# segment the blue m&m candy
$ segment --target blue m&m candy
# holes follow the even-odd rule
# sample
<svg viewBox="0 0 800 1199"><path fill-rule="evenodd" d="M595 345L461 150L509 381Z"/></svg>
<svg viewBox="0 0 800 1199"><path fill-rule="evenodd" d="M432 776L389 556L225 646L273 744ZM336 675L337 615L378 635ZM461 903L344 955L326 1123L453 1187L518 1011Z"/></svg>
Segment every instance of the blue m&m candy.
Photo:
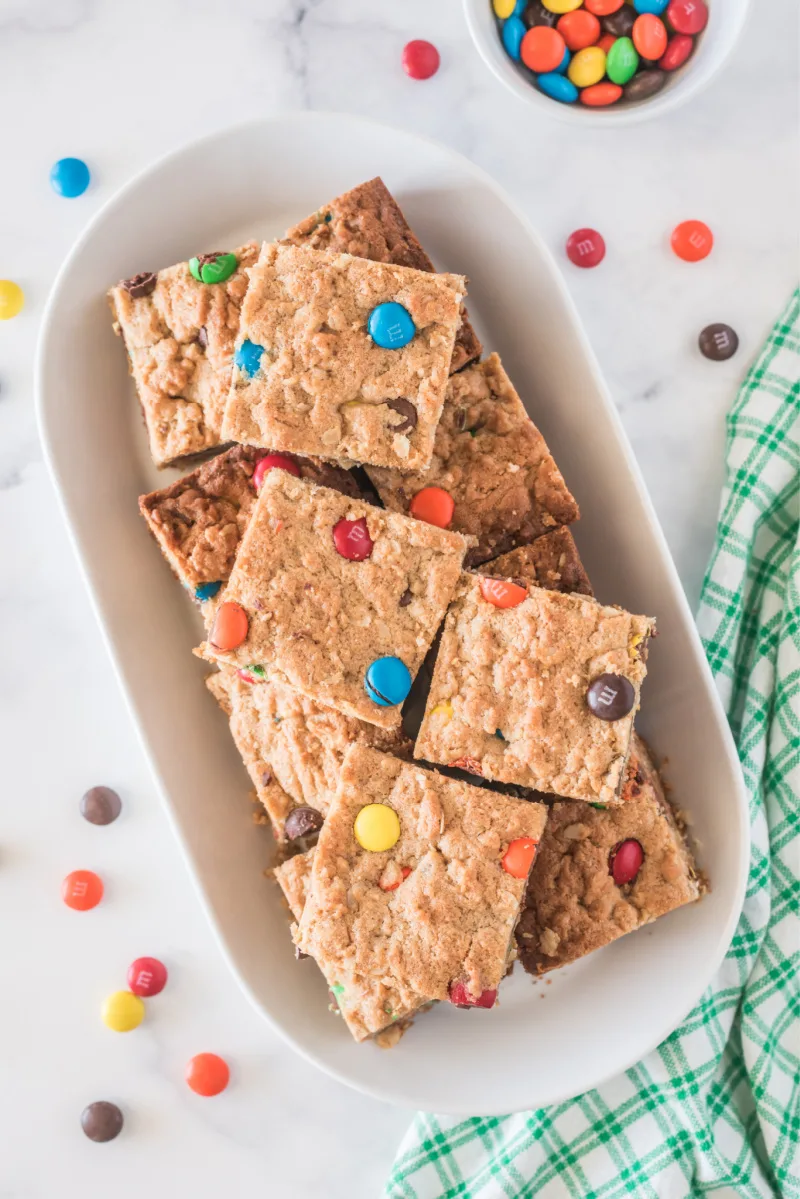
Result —
<svg viewBox="0 0 800 1199"><path fill-rule="evenodd" d="M70 157L61 159L54 164L50 172L50 182L53 189L56 193L66 198L76 198L85 192L90 182L90 172L86 163L79 159Z"/></svg>
<svg viewBox="0 0 800 1199"><path fill-rule="evenodd" d="M412 318L406 309L399 303L393 301L383 303L375 307L370 314L368 321L368 332L373 341L383 349L401 349L414 338L416 328Z"/></svg>
<svg viewBox="0 0 800 1199"><path fill-rule="evenodd" d="M633 7L637 13L642 14L648 13L660 16L667 7L669 0L633 0Z"/></svg>
<svg viewBox="0 0 800 1199"><path fill-rule="evenodd" d="M520 58L520 48L521 42L527 30L521 18L516 15L512 15L503 24L501 36L504 47L509 56L517 62Z"/></svg>
<svg viewBox="0 0 800 1199"><path fill-rule="evenodd" d="M222 581L214 581L199 585L195 590L195 597L199 602L204 602L216 596L222 586Z"/></svg>
<svg viewBox="0 0 800 1199"><path fill-rule="evenodd" d="M556 71L559 74L565 74L572 58L572 55L569 49L565 47L564 55L561 62Z"/></svg>
<svg viewBox="0 0 800 1199"><path fill-rule="evenodd" d="M242 344L235 352L234 361L237 368L248 377L252 377L258 372L265 348L245 338Z"/></svg>
<svg viewBox="0 0 800 1199"><path fill-rule="evenodd" d="M537 82L539 89L553 99L565 103L575 103L578 98L578 88L564 75L554 72L538 75Z"/></svg>
<svg viewBox="0 0 800 1199"><path fill-rule="evenodd" d="M389 656L376 659L368 668L365 678L365 690L372 701L381 706L395 706L401 704L407 697L411 688L412 679L409 671L405 664L398 657Z"/></svg>

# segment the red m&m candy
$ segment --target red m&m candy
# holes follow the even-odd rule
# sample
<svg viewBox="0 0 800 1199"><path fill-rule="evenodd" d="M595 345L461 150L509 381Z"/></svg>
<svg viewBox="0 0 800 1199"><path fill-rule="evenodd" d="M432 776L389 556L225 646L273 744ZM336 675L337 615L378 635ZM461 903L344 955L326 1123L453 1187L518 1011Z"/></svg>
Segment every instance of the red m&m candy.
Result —
<svg viewBox="0 0 800 1199"><path fill-rule="evenodd" d="M166 967L157 959L150 957L143 957L135 960L130 966L127 975L128 988L136 995L143 997L151 997L160 993L165 987L168 975Z"/></svg>
<svg viewBox="0 0 800 1199"><path fill-rule="evenodd" d="M362 517L356 520L341 519L333 528L333 539L336 550L342 557L354 561L363 561L371 555L373 547L373 543L368 530L366 519Z"/></svg>
<svg viewBox="0 0 800 1199"><path fill-rule="evenodd" d="M440 56L438 51L432 43L424 40L412 40L404 47L401 58L403 69L410 78L418 80L424 80L430 78L438 71L440 64Z"/></svg>
<svg viewBox="0 0 800 1199"><path fill-rule="evenodd" d="M670 25L675 32L692 36L699 34L705 29L709 15L707 6L704 0L671 0L665 14Z"/></svg>
<svg viewBox="0 0 800 1199"><path fill-rule="evenodd" d="M582 228L572 233L567 240L566 245L567 256L574 265L584 268L596 267L605 258L606 248L604 240L600 233L590 228Z"/></svg>
<svg viewBox="0 0 800 1199"><path fill-rule="evenodd" d="M272 453L260 458L255 466L252 478L253 485L256 491L260 490L267 472L272 469L281 469L296 477L300 477L300 468L294 459L287 455L278 453Z"/></svg>
<svg viewBox="0 0 800 1199"><path fill-rule="evenodd" d="M74 910L87 911L98 905L103 897L104 889L102 881L98 875L91 871L85 870L76 870L67 875L62 884L62 897L65 904Z"/></svg>
<svg viewBox="0 0 800 1199"><path fill-rule="evenodd" d="M227 1087L230 1076L229 1068L225 1060L213 1053L201 1053L194 1056L187 1065L185 1078L188 1085L196 1094L206 1097L214 1096L220 1093Z"/></svg>
<svg viewBox="0 0 800 1199"><path fill-rule="evenodd" d="M492 1008L497 998L497 988L483 990L476 999L470 992L465 981L454 981L450 986L448 994L449 1001L459 1007L469 1007Z"/></svg>
<svg viewBox="0 0 800 1199"><path fill-rule="evenodd" d="M634 839L629 839L620 843L614 848L609 856L609 871L617 885L622 886L634 881L638 874L644 859L644 852L640 843Z"/></svg>
<svg viewBox="0 0 800 1199"><path fill-rule="evenodd" d="M668 43L666 51L658 61L658 65L662 70L669 71L676 70L686 62L692 53L694 42L692 38L686 35L675 35Z"/></svg>
<svg viewBox="0 0 800 1199"><path fill-rule="evenodd" d="M696 220L687 220L676 226L671 235L671 245L674 252L678 257L688 262L697 262L708 256L713 248L713 235L710 229L704 222Z"/></svg>

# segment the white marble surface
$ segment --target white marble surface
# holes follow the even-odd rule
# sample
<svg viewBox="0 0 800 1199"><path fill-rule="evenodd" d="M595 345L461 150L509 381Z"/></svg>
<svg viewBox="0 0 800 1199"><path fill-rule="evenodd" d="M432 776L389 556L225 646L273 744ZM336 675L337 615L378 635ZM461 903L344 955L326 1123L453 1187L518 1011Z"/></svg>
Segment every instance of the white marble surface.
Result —
<svg viewBox="0 0 800 1199"><path fill-rule="evenodd" d="M564 270L629 432L690 598L695 602L712 536L722 470L723 416L745 369L797 276L796 0L761 0L733 60L708 92L667 120L606 134L535 118L488 74L469 42L457 0L136 0L0 0L0 98L3 168L0 195L0 276L19 280L28 298L23 315L0 326L0 611L4 633L0 696L4 803L0 847L0 1197L8 1199L96 1196L257 1194L352 1199L376 1196L409 1115L353 1094L319 1074L286 1049L239 993L204 922L123 706L76 569L38 446L32 398L32 361L40 316L54 272L85 221L132 174L186 139L256 114L310 107L366 113L440 138L490 170L528 212L558 255L571 229L593 224L607 237L609 257L598 271ZM163 957L172 971L169 989L149 1006L147 1023L129 1038L112 1035L99 1021L104 994L123 985L127 962L143 952ZM218 1100L198 1100L181 1082L185 1060L204 1048L222 1052L233 1065L233 1084ZM690 215L708 220L718 239L712 258L700 266L681 265L666 249L671 226ZM99 869L107 883L107 901L91 915L72 914L59 903L60 878L79 866ZM94 1146L78 1130L82 1105L102 1096L122 1103L126 1132L113 1146ZM94 829L78 817L77 800L89 785L117 786L126 801L123 817L109 829ZM90 192L69 203L50 192L47 176L52 161L69 153L86 158L94 173ZM439 76L425 84L409 82L399 70L399 50L415 35L436 41L444 59ZM726 365L707 363L695 349L696 333L713 319L733 323L743 340L739 355Z"/></svg>

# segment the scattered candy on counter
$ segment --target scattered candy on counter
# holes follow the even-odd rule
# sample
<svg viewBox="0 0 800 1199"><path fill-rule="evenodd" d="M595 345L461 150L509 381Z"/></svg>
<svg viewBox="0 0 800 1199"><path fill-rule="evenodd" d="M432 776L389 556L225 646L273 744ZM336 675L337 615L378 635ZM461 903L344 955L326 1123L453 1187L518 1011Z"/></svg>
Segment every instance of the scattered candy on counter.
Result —
<svg viewBox="0 0 800 1199"><path fill-rule="evenodd" d="M387 301L376 306L370 313L367 326L370 337L380 347L386 349L400 349L411 342L416 332L416 327L410 314L405 307L395 301Z"/></svg>
<svg viewBox="0 0 800 1199"><path fill-rule="evenodd" d="M102 880L96 873L86 870L76 870L67 875L62 884L62 897L65 904L73 910L82 911L90 910L98 905L103 897L104 889Z"/></svg>
<svg viewBox="0 0 800 1199"><path fill-rule="evenodd" d="M219 650L228 651L236 648L243 643L247 636L249 627L249 622L246 611L239 604L232 601L226 601L221 604L216 614L209 638L212 645Z"/></svg>
<svg viewBox="0 0 800 1199"><path fill-rule="evenodd" d="M354 834L357 841L362 848L370 852L383 852L392 848L400 837L400 820L395 810L387 805L380 803L372 803L361 808L354 822Z"/></svg>
<svg viewBox="0 0 800 1199"><path fill-rule="evenodd" d="M590 228L583 228L573 232L567 240L566 245L567 256L574 265L584 268L590 268L595 267L603 261L606 253L605 241L600 233Z"/></svg>
<svg viewBox="0 0 800 1199"><path fill-rule="evenodd" d="M572 0L491 0L504 50L544 94L564 104L579 102L588 107L607 108L622 100L641 103L663 89L670 75L684 65L692 54L697 36L705 30L709 15L705 0Z"/></svg>
<svg viewBox="0 0 800 1199"><path fill-rule="evenodd" d="M406 699L411 688L412 679L407 666L397 657L387 656L375 660L367 670L365 678L365 689L370 699L380 706L397 706Z"/></svg>
<svg viewBox="0 0 800 1199"><path fill-rule="evenodd" d="M159 994L166 985L168 977L167 969L160 960L150 957L143 957L135 960L128 969L127 980L130 991L135 995L141 997L152 997Z"/></svg>
<svg viewBox="0 0 800 1199"><path fill-rule="evenodd" d="M80 812L84 819L93 824L100 826L104 826L114 822L120 814L122 805L121 799L117 792L110 788L103 786L96 786L88 790L83 796L80 802Z"/></svg>
<svg viewBox="0 0 800 1199"><path fill-rule="evenodd" d="M631 839L622 842L614 848L609 856L609 871L617 885L621 886L631 883L637 876L644 860L644 854L641 844L636 840Z"/></svg>
<svg viewBox="0 0 800 1199"><path fill-rule="evenodd" d="M587 704L593 715L602 720L612 722L621 719L631 711L635 702L635 688L625 676L611 673L604 673L592 681L587 692Z"/></svg>
<svg viewBox="0 0 800 1199"><path fill-rule="evenodd" d="M145 1006L143 1000L137 995L129 991L117 991L108 996L102 1007L102 1020L109 1029L118 1032L126 1032L137 1028L143 1020L145 1015Z"/></svg>
<svg viewBox="0 0 800 1199"><path fill-rule="evenodd" d="M737 351L739 344L738 336L732 327L723 323L714 323L704 328L699 335L698 342L701 353L707 358L716 361L724 361L732 357Z"/></svg>
<svg viewBox="0 0 800 1199"><path fill-rule="evenodd" d="M403 49L401 59L403 69L410 78L417 80L425 80L431 77L438 71L440 64L440 56L438 51L432 43L424 40L411 40Z"/></svg>
<svg viewBox="0 0 800 1199"><path fill-rule="evenodd" d="M713 235L710 229L704 222L697 220L687 220L676 226L671 235L671 246L675 254L684 261L691 262L696 262L705 258L710 254L713 247Z"/></svg>
<svg viewBox="0 0 800 1199"><path fill-rule="evenodd" d="M336 550L343 558L354 561L362 561L370 557L373 549L373 543L368 530L366 519L362 517L355 520L350 520L343 518L337 522L333 529L333 539Z"/></svg>
<svg viewBox="0 0 800 1199"><path fill-rule="evenodd" d="M0 320L7 320L17 316L24 306L24 294L19 285L10 280L0 280Z"/></svg>
<svg viewBox="0 0 800 1199"><path fill-rule="evenodd" d="M281 469L296 477L300 477L300 469L295 460L286 454L278 453L270 453L259 459L254 469L252 480L254 488L258 492L262 485L267 472L272 469Z"/></svg>
<svg viewBox="0 0 800 1199"><path fill-rule="evenodd" d="M444 529L448 528L453 518L455 504L450 494L440 487L432 486L421 489L412 499L409 506L409 513L416 518L425 522Z"/></svg>
<svg viewBox="0 0 800 1199"><path fill-rule="evenodd" d="M122 1130L124 1121L122 1112L118 1106L108 1101L97 1101L88 1105L81 1114L81 1126L84 1133L90 1140L99 1143L104 1143L115 1139Z"/></svg>
<svg viewBox="0 0 800 1199"><path fill-rule="evenodd" d="M230 1077L230 1070L224 1059L213 1053L201 1053L194 1056L187 1065L185 1077L189 1088L200 1096L211 1097L221 1093L228 1085Z"/></svg>
<svg viewBox="0 0 800 1199"><path fill-rule="evenodd" d="M53 189L57 194L67 198L75 198L81 195L87 190L90 180L90 171L85 162L77 158L68 157L58 160L52 167L50 173L50 182Z"/></svg>

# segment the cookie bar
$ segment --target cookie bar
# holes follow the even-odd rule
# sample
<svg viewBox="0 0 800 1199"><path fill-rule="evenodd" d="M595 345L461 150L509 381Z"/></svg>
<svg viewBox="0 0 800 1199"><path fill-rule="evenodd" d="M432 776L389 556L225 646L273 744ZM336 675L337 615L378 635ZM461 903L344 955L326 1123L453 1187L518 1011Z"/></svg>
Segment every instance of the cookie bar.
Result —
<svg viewBox="0 0 800 1199"><path fill-rule="evenodd" d="M297 854L274 869L273 874L281 889L294 919L299 924L306 904L316 848L315 847L303 853Z"/></svg>
<svg viewBox="0 0 800 1199"><path fill-rule="evenodd" d="M433 451L434 436L444 401L449 367L465 283L461 276L432 274L355 257L285 245L264 244L243 305L231 390L223 423L223 435L230 440L323 457L417 469L428 465Z"/></svg>
<svg viewBox="0 0 800 1199"><path fill-rule="evenodd" d="M377 508L274 469L265 479L207 642L198 651L203 657L239 668L263 667L266 679L291 686L320 703L384 728L399 728L401 705L440 623L457 584L466 543L463 537Z"/></svg>
<svg viewBox="0 0 800 1199"><path fill-rule="evenodd" d="M679 818L667 802L659 775L641 738L634 732L621 804L600 810L581 803L556 803L552 808L537 858L529 879L524 907L517 930L518 957L527 971L537 974L562 966L599 948L677 908L698 899L707 888L699 876Z"/></svg>
<svg viewBox="0 0 800 1199"><path fill-rule="evenodd" d="M256 482L254 472L259 462L265 459L265 450L236 445L164 488L139 498L139 509L177 578L199 602L213 598L229 577L238 547L256 502ZM302 477L354 497L359 495L359 488L351 472L330 463L280 455L283 464Z"/></svg>
<svg viewBox="0 0 800 1199"><path fill-rule="evenodd" d="M263 681L255 674L249 679L228 666L210 676L209 687L217 699L223 690L232 735L270 820L277 840L294 840L318 831L329 809L345 754L351 744L364 744L392 753L410 754L410 743L399 730L385 730L317 703L285 684Z"/></svg>
<svg viewBox="0 0 800 1199"><path fill-rule="evenodd" d="M406 1020L430 1001L447 999L460 1006L491 1007L506 969L527 875L546 822L546 806L501 796L442 776L358 745L350 750L343 765L337 793L316 847L308 896L295 940L300 950L314 957L327 979L352 1035L361 1041L397 1021Z"/></svg>
<svg viewBox="0 0 800 1199"><path fill-rule="evenodd" d="M331 252L345 253L358 257L432 272L436 269L409 226L399 206L381 179L377 177L360 185L341 195L287 231L284 240L293 244ZM454 373L481 354L481 345L462 307L462 322L457 334L450 367Z"/></svg>
<svg viewBox="0 0 800 1199"><path fill-rule="evenodd" d="M521 546L479 566L479 573L496 577L504 578L546 589L592 596L593 590L579 555L573 536L567 528L562 527L538 538L529 544Z"/></svg>
<svg viewBox="0 0 800 1199"><path fill-rule="evenodd" d="M415 757L458 766L489 778L565 797L604 803L618 802L641 683L645 676L646 644L655 629L653 620L600 604L591 598L531 587L501 579L463 575L446 620L422 726L415 747Z"/></svg>
<svg viewBox="0 0 800 1199"><path fill-rule="evenodd" d="M160 467L210 450L220 444L223 413L230 386L234 347L241 307L248 284L247 268L256 262L260 246L250 242L231 253L213 252L156 272L145 271L121 282L108 292L116 332L123 338L145 421L152 459Z"/></svg>
<svg viewBox="0 0 800 1199"><path fill-rule="evenodd" d="M531 420L495 353L484 362L471 365L451 378L436 435L431 464L410 474L405 466L399 470L373 466L367 471L385 506L477 537L477 546L469 552L468 564L473 566L578 518L579 510L539 431ZM436 505L435 513L428 510L431 503Z"/></svg>

